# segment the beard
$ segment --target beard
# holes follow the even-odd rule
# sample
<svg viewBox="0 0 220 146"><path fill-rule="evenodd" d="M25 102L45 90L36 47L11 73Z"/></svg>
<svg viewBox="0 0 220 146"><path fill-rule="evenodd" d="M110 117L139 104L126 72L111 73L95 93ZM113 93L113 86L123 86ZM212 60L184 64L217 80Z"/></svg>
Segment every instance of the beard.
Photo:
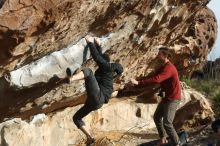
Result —
<svg viewBox="0 0 220 146"><path fill-rule="evenodd" d="M157 56L156 61L157 63L163 65L164 64L164 60L158 57Z"/></svg>

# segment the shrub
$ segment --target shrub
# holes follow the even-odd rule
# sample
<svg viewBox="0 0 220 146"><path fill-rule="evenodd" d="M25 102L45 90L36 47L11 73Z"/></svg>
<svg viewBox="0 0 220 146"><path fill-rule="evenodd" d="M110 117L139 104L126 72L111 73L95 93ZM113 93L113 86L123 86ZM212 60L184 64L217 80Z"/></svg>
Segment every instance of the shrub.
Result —
<svg viewBox="0 0 220 146"><path fill-rule="evenodd" d="M219 114L220 116L220 92L219 92L213 97L214 105L214 110L218 116Z"/></svg>

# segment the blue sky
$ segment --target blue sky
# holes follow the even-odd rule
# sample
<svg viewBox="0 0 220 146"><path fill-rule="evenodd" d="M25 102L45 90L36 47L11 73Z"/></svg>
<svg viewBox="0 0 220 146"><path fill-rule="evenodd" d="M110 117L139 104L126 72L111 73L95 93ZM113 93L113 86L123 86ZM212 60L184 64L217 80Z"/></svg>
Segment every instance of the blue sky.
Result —
<svg viewBox="0 0 220 146"><path fill-rule="evenodd" d="M209 8L212 9L213 13L214 12L217 19L218 25L218 32L217 39L215 43L215 45L213 49L210 53L208 57L209 60L215 60L215 59L220 57L220 33L219 29L220 25L220 0L211 0L209 4L208 5Z"/></svg>

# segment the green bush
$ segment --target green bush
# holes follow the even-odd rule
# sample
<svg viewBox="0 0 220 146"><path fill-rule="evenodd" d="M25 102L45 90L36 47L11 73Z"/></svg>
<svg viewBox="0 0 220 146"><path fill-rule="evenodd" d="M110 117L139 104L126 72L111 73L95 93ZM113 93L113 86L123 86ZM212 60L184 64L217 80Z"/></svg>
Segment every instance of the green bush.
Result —
<svg viewBox="0 0 220 146"><path fill-rule="evenodd" d="M208 82L203 82L205 83L201 83L201 89L199 89L207 95L212 94L210 93L214 92L214 85Z"/></svg>
<svg viewBox="0 0 220 146"><path fill-rule="evenodd" d="M190 79L192 80L182 77L179 79L184 82L189 86L195 89L200 92L202 92L202 93L207 95L208 96L213 96L217 93L215 92L218 91L218 88L220 84L218 81L210 80L206 80Z"/></svg>
<svg viewBox="0 0 220 146"><path fill-rule="evenodd" d="M220 92L219 92L213 97L214 105L214 110L216 114L216 115L220 116Z"/></svg>
<svg viewBox="0 0 220 146"><path fill-rule="evenodd" d="M193 85L192 84L192 80L189 79L184 76L181 76L180 79L180 81L184 82L189 86Z"/></svg>

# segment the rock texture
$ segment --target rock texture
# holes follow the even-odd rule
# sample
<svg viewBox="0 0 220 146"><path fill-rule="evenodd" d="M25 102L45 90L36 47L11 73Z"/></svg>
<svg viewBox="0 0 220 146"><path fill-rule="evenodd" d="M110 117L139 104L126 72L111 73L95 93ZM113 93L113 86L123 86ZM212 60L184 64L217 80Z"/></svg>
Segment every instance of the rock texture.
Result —
<svg viewBox="0 0 220 146"><path fill-rule="evenodd" d="M84 119L87 124L87 128L91 130L94 136L98 139L95 145L100 146L127 145L131 145L131 146L146 142L157 137L154 131L155 126L152 117L157 105L155 104L137 103L135 96L130 98L112 99L109 104L105 105L100 109L90 114ZM24 121L20 119L14 119L0 124L1 136L0 145L5 146L36 146L40 145L44 146L58 146L83 145L85 138L75 126L72 121L72 116L81 105L75 107L67 108L56 113L47 115L41 114L36 115L29 121ZM199 127L199 124L205 124L200 122L211 118L213 114L209 104L206 100L203 95L189 88L181 92L184 96L183 100L181 101L180 108L177 113L175 121L175 125L177 128L182 126L187 121L194 120ZM192 115L201 114L203 115L198 117L195 121ZM133 135L134 140L130 139L129 135ZM196 126L191 124L192 127ZM187 110L183 109L187 107Z"/></svg>
<svg viewBox="0 0 220 146"><path fill-rule="evenodd" d="M120 80L116 81L118 89L122 88L128 77L141 77L147 75L158 67L158 63L155 62L155 56L158 50L157 48L162 45L169 46L172 50L172 60L177 67L180 74L187 75L196 68L205 59L212 48L216 38L217 26L216 20L213 12L206 7L208 0L190 0L186 1L176 0L134 0L130 1L116 0L90 0L86 1L80 0L68 0L64 1L56 0L43 0L39 1L35 0L3 0L0 5L0 45L2 49L0 51L0 75L2 76L0 80L0 121L13 117L19 117L26 118L32 115L42 112L48 113L60 109L82 103L85 98L83 84L83 82L79 82L69 85L64 85L57 81L53 75L64 76L66 67L71 65L74 70L80 66L95 68L93 60L87 60L91 56L87 52L83 37L88 34L91 34L102 39L103 52L107 50L113 61L119 60L125 68L124 74Z"/></svg>
<svg viewBox="0 0 220 146"><path fill-rule="evenodd" d="M0 7L0 117L1 141L1 145L9 146L20 145L24 146L37 145L73 145L81 143L81 135L72 122L72 116L85 100L86 96L82 80L69 85L65 84L56 77L65 77L66 67L71 67L73 71L78 68L89 67L94 70L96 66L91 57L83 37L89 34L99 38L102 42L103 52L108 51L113 61L119 61L125 69L123 76L115 81L115 93L111 96L121 95L121 99L113 99L110 103L86 118L87 123L91 123L88 127L94 129L95 135L98 136L111 131L119 131L123 133L138 133L154 127L152 120L152 115L155 109L155 98L148 97L154 97L155 87L148 87L143 95L134 100L123 99L123 87L129 77L135 77L140 78L154 72L160 65L155 59L159 46L169 46L172 51L172 60L181 75L188 75L204 61L211 50L216 39L217 25L213 12L206 7L209 0L132 0L128 1L120 0L52 0L0 0ZM186 93L177 117L185 113L185 119L177 118L177 127L189 127L197 123L202 124L210 120L212 111L202 95L186 88ZM46 114L36 116L33 120L27 121L30 117L40 113ZM185 112L188 107L198 107L189 112ZM149 100L142 99L147 96ZM184 122L188 118L189 122ZM203 116L195 116L200 114Z"/></svg>
<svg viewBox="0 0 220 146"><path fill-rule="evenodd" d="M92 32L96 35L102 36L114 32L123 31L123 37L119 39L113 38L111 42L108 46L111 47L114 54L117 52L121 57L132 50L135 50L144 53L152 52L152 49L159 45L170 45L174 50L174 54L180 54L181 59L178 61L182 63L179 67L187 67L187 64L183 65L184 59L189 60L184 62L193 61L197 61L196 65L203 59L205 59L207 54L212 47L216 36L216 22L213 13L206 8L207 0L199 1L178 1L166 0L156 1L152 0L146 1L140 1L136 0L125 2L121 0L113 1L82 1L78 0L74 1L69 0L65 1L56 0L52 2L47 0L39 1L26 0L14 1L9 1L5 0L1 9L1 30L1 39L0 43L2 48L1 53L1 74L8 71L18 68L53 51L62 49L72 43L75 43L87 33ZM126 48L126 51L119 52ZM122 59L129 59L126 56ZM184 58L183 53L187 56Z"/></svg>
<svg viewBox="0 0 220 146"><path fill-rule="evenodd" d="M182 85L184 90L182 93L182 97L184 97L183 101L185 102L184 106L180 107L176 114L176 116L174 120L174 124L176 128L176 129L181 130L179 129L187 130L188 128L197 127L201 125L206 125L211 122L214 118L214 114L210 105L205 96L200 93L188 87L183 83Z"/></svg>

